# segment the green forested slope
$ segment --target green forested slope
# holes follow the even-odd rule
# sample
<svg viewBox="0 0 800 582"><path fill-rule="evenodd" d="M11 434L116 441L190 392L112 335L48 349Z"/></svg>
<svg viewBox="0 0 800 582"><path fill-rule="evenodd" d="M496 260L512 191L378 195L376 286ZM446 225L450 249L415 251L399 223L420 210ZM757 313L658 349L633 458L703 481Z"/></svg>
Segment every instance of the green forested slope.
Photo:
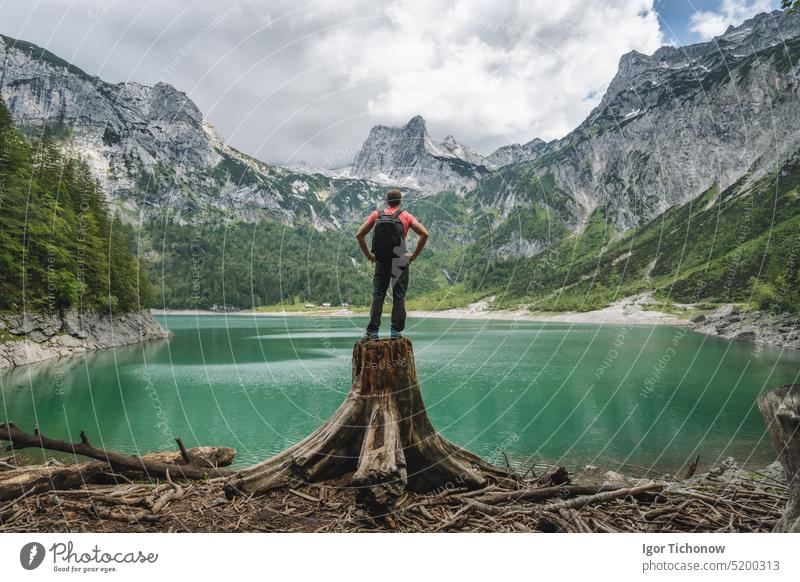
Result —
<svg viewBox="0 0 800 582"><path fill-rule="evenodd" d="M254 223L232 221L225 223L181 224L169 219L150 221L142 237L143 244L149 246L150 277L155 291L154 305L175 308L204 308L215 306L236 309L305 302L360 305L369 304L372 287L372 265L363 258L355 239L356 223L338 231L319 232L310 227L291 227L269 219ZM413 268L414 283L409 291L409 299L433 292L449 284L439 266L450 262L450 252L446 247L438 251L433 247Z"/></svg>
<svg viewBox="0 0 800 582"><path fill-rule="evenodd" d="M33 142L25 138L16 129L6 108L0 100L0 250L0 310L59 310L71 307L120 311L133 310L151 303L150 288L143 270L129 250L133 240L131 230L109 214L105 196L84 164L64 156L53 139L47 135Z"/></svg>
<svg viewBox="0 0 800 582"><path fill-rule="evenodd" d="M496 267L510 272L497 306L510 306L522 303L541 310L594 309L620 298L644 291L652 291L662 300L678 302L750 302L760 306L785 310L800 310L800 276L800 155L796 155L778 171L745 188L743 179L722 192L713 187L691 202L671 209L642 227L617 235L605 226L599 212L595 213L583 232L566 238L543 253L531 259L507 262Z"/></svg>
<svg viewBox="0 0 800 582"><path fill-rule="evenodd" d="M256 224L238 221L186 225L170 220L154 220L148 226L144 238L152 245L151 274L156 296L155 305L177 308L206 308L214 305L240 309L305 301L364 304L371 284L364 270L354 266L350 257L356 257L358 252L353 233L321 233L306 227L293 228L271 220L264 220Z"/></svg>

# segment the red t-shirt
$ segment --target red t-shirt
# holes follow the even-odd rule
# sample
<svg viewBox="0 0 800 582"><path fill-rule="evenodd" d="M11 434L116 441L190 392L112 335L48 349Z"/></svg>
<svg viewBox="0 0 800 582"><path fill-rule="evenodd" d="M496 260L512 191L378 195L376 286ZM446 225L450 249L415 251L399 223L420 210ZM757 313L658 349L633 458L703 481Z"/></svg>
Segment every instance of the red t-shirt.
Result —
<svg viewBox="0 0 800 582"><path fill-rule="evenodd" d="M415 220L414 216L405 211L398 217L403 226L403 237L405 238L411 225ZM376 210L371 213L367 219L368 226L372 227L375 223L378 217L378 211ZM401 208L398 207L388 207L384 209L384 213L392 215Z"/></svg>

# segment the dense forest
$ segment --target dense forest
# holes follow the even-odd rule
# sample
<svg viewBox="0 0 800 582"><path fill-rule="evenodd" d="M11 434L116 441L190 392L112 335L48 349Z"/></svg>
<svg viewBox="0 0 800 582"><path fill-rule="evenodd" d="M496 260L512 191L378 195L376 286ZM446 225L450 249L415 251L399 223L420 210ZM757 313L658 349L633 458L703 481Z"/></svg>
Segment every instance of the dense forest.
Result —
<svg viewBox="0 0 800 582"><path fill-rule="evenodd" d="M304 301L365 304L372 282L364 268L359 269L351 257L358 257L353 236L334 233L320 233L306 227L295 228L268 219L255 223L237 221L184 224L165 218L155 218L148 223L143 238L153 246L148 253L156 305L174 308L207 308L244 309L267 305L300 303Z"/></svg>
<svg viewBox="0 0 800 582"><path fill-rule="evenodd" d="M151 305L152 297L145 271L130 250L134 240L131 229L110 213L104 194L84 163L64 155L53 134L46 129L34 140L24 137L15 126L6 106L0 101L0 256L0 310L62 310L72 307L120 312Z"/></svg>
<svg viewBox="0 0 800 582"><path fill-rule="evenodd" d="M267 218L255 223L238 221L183 224L168 218L150 220L142 237L151 247L147 253L155 295L155 305L173 308L202 308L245 309L268 305L301 304L307 302L363 306L369 303L372 287L372 266L362 256L355 239L356 224L338 231L320 232L309 226L289 226ZM435 253L430 253L426 259L415 264L414 286L409 294L411 298L429 293L448 283L438 271L434 259Z"/></svg>

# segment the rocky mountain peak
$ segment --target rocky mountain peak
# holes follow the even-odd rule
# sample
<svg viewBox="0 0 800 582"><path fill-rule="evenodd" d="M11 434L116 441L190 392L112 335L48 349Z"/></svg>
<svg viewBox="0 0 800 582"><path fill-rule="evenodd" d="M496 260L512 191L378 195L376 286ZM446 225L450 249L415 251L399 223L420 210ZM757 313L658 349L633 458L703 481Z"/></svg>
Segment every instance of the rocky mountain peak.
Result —
<svg viewBox="0 0 800 582"><path fill-rule="evenodd" d="M448 135L442 143L435 143L428 134L426 122L421 115L412 117L402 128L380 125L373 127L367 139L354 159L349 174L354 177L374 180L381 183L406 186L430 193L448 189L474 188L481 176L488 172L486 159L473 150L457 142L454 136Z"/></svg>
<svg viewBox="0 0 800 582"><path fill-rule="evenodd" d="M173 122L178 120L192 124L196 128L201 128L203 123L203 114L193 101L183 92L178 90L170 84L163 82L157 82L150 91L150 100L148 114L151 119L165 120Z"/></svg>
<svg viewBox="0 0 800 582"><path fill-rule="evenodd" d="M427 136L427 128L425 119L420 115L416 115L409 120L405 127L410 134L415 135Z"/></svg>
<svg viewBox="0 0 800 582"><path fill-rule="evenodd" d="M354 180L311 172L298 172L265 164L227 145L188 95L163 81L151 86L134 82L113 84L89 75L70 63L34 44L0 35L0 96L17 124L24 130L35 129L46 123L64 128L63 148L70 154L85 161L115 207L126 219L165 211L183 220L202 219L219 214L248 219L265 215L289 224L302 217L321 229L335 227L359 211L363 203L374 198L381 186L364 180Z"/></svg>
<svg viewBox="0 0 800 582"><path fill-rule="evenodd" d="M577 129L548 147L547 162L534 168L538 176L552 176L562 191L570 192L584 216L598 207L620 231L634 227L676 205L685 203L713 187L724 189L744 177L751 183L799 147L800 132L793 130L798 113L797 100L789 98L796 90L796 73L800 56L800 15L777 12L758 15L709 42L679 47L664 46L649 56L633 50L621 57L618 71L600 103ZM777 142L769 127L786 128Z"/></svg>
<svg viewBox="0 0 800 582"><path fill-rule="evenodd" d="M737 26L730 26L725 33L709 41L678 47L667 45L660 48L649 56L634 50L622 55L616 75L610 83L603 101L607 104L620 94L631 89L639 91L643 88L660 86L676 72L682 71L695 80L702 78L710 71L721 66L730 66L737 60L777 45L782 40L800 35L800 14L789 14L782 11L775 11L770 13L761 13Z"/></svg>

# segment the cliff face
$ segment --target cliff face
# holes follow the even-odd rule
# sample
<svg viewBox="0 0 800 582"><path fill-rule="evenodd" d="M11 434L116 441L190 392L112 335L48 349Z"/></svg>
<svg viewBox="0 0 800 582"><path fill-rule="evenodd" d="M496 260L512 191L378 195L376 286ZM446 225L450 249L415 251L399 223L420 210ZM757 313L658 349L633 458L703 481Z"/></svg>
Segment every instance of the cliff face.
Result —
<svg viewBox="0 0 800 582"><path fill-rule="evenodd" d="M132 197L138 183L154 172L156 166L165 164L176 170L175 181L189 178L188 166L214 167L222 158L210 139L211 129L203 127L203 116L192 101L169 85L160 82L152 87L136 83L112 84L91 76L42 49L30 44L0 36L0 61L2 65L2 95L17 124L30 130L36 130L45 122L64 134L70 149L87 161L106 191L122 198Z"/></svg>
<svg viewBox="0 0 800 582"><path fill-rule="evenodd" d="M112 316L91 312L80 312L73 310L62 315L56 314L0 314L0 369L42 361L47 359L75 355L89 350L102 349L169 337L172 333L162 327L148 310Z"/></svg>
<svg viewBox="0 0 800 582"><path fill-rule="evenodd" d="M716 336L735 341L749 341L759 344L773 345L795 350L800 349L800 327L797 314L785 313L772 313L768 311L744 311L733 305L726 305L707 314L695 316L688 324L689 329L703 334Z"/></svg>
<svg viewBox="0 0 800 582"><path fill-rule="evenodd" d="M548 151L549 144L538 138L534 139L524 144L513 144L501 147L496 150L485 159L494 167L500 167L511 164L532 161L539 157Z"/></svg>

